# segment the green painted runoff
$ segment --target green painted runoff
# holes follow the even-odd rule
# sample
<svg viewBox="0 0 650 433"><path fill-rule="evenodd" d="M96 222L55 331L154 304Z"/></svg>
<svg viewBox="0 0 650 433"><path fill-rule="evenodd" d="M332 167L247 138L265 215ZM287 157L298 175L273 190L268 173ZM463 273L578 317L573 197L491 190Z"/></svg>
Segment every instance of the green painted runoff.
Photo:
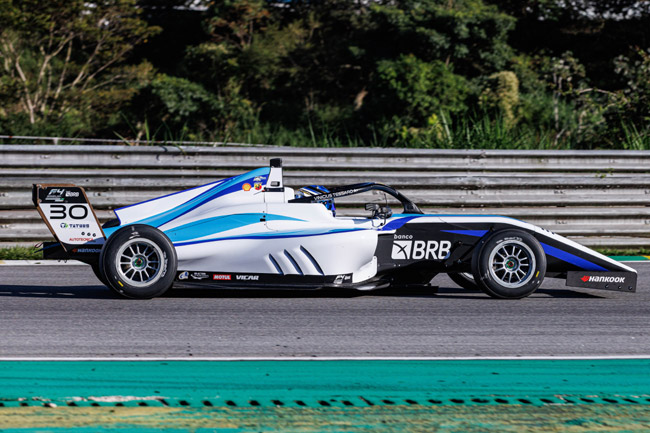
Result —
<svg viewBox="0 0 650 433"><path fill-rule="evenodd" d="M270 400L323 399L328 397L405 398L413 399L494 396L540 397L553 396L648 396L650 392L650 359L613 359L609 360L421 360L263 361L0 361L0 398L5 401L33 398L64 401L74 398L129 396L144 399L163 399Z"/></svg>

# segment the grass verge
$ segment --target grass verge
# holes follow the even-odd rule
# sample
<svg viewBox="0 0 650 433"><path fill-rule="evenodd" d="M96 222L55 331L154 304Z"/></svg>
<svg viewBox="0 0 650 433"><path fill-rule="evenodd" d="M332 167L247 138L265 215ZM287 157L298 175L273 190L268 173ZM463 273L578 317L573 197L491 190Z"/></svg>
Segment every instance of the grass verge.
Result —
<svg viewBox="0 0 650 433"><path fill-rule="evenodd" d="M34 247L16 246L11 246L13 247L0 248L0 260L39 260L43 259L43 255L39 248Z"/></svg>

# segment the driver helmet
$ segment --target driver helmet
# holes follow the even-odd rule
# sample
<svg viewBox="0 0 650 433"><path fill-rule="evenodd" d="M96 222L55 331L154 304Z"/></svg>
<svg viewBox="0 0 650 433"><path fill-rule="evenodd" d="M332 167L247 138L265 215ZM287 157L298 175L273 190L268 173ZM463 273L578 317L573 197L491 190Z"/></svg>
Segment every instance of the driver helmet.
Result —
<svg viewBox="0 0 650 433"><path fill-rule="evenodd" d="M300 188L295 194L295 198L299 198L315 196L322 194L325 194L330 192L327 188L321 185L311 185ZM334 200L330 199L328 200L319 200L318 202L323 204L326 208L332 212L333 216L336 214Z"/></svg>

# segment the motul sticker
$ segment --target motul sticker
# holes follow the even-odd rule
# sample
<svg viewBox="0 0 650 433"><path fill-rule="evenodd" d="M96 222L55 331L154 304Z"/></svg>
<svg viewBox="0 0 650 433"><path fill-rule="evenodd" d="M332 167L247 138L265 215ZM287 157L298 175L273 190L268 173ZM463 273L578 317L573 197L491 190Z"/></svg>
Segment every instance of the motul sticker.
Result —
<svg viewBox="0 0 650 433"><path fill-rule="evenodd" d="M213 280L219 280L224 281L222 280L230 281L231 279L231 275L229 274L213 274Z"/></svg>

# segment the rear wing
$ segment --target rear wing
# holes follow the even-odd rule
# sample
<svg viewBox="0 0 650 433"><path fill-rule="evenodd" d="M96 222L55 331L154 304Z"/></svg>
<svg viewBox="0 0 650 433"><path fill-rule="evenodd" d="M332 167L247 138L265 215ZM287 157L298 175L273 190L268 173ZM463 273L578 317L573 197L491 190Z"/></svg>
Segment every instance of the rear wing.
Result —
<svg viewBox="0 0 650 433"><path fill-rule="evenodd" d="M61 245L64 251L68 253L93 254L99 252L106 239L104 232L83 188L70 184L34 184L32 190L32 200L43 220L53 235Z"/></svg>

